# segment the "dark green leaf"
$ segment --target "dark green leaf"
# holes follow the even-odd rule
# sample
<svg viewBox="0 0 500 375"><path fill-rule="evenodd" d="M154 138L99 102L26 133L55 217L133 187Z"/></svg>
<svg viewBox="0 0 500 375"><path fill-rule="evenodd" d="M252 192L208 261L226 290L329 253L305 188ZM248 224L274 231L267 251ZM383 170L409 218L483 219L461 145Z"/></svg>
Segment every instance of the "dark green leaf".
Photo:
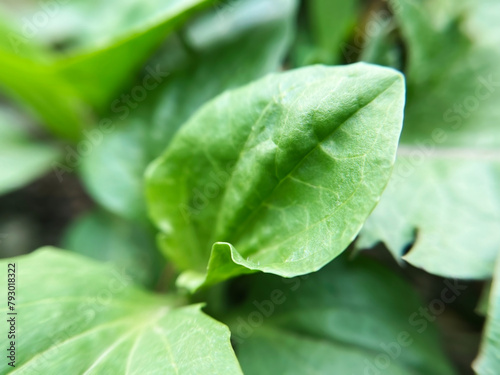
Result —
<svg viewBox="0 0 500 375"><path fill-rule="evenodd" d="M317 273L293 279L281 279L268 275L255 276L245 280L251 290L244 305L231 314L228 320L235 348L243 370L247 375L274 374L332 374L437 375L454 374L438 344L439 340L434 327L421 313L429 308L421 304L411 287L386 269L366 260L353 262L337 259Z"/></svg>

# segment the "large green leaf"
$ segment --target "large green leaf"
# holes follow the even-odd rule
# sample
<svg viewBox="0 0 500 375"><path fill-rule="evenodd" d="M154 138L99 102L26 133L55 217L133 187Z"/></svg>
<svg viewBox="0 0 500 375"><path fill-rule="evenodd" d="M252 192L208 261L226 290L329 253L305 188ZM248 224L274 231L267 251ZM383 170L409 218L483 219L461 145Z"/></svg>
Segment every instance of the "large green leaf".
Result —
<svg viewBox="0 0 500 375"><path fill-rule="evenodd" d="M191 24L185 31L185 43L189 46L187 50L173 43L164 53L169 56L176 54L183 56L183 68L173 72L163 84L148 94L148 98L127 117L126 108L119 115L125 119L115 119L119 128L104 138L103 142L94 149L93 153L84 159L82 172L87 188L98 202L115 213L128 218L146 217L143 177L147 165L164 150L180 126L205 102L227 89L238 87L277 69L284 59L292 34L292 22L296 5L295 0L244 0L222 7L205 15ZM172 70L163 63L165 70Z"/></svg>
<svg viewBox="0 0 500 375"><path fill-rule="evenodd" d="M0 195L21 187L47 172L51 166L60 156L60 151L54 146L35 141L30 138L28 130L23 125L23 120L12 110L0 106Z"/></svg>
<svg viewBox="0 0 500 375"><path fill-rule="evenodd" d="M96 210L75 221L67 230L62 243L63 248L91 257L98 260L112 262L117 268L125 269L135 281L151 287L158 282L165 265L161 255L158 251L154 239L154 231L149 227L125 220L103 211Z"/></svg>
<svg viewBox="0 0 500 375"><path fill-rule="evenodd" d="M402 77L394 70L363 64L349 66L333 68L318 66L272 75L240 89L226 92L203 107L180 130L163 156L152 164L147 173L147 193L151 216L161 231L160 242L164 252L182 269L191 271L184 279L192 287L202 282L209 263L208 284L251 270L260 270L289 277L317 270L341 253L354 238L378 200L389 178L401 129L404 89Z"/></svg>
<svg viewBox="0 0 500 375"><path fill-rule="evenodd" d="M243 306L236 309L227 319L232 333L232 340L243 370L246 375L261 374L334 374L435 375L454 374L440 347L434 326L422 315L423 307L412 288L395 275L373 262L364 261L346 262L342 259L338 259L315 274L292 279L282 279L269 275L255 275L244 281L251 290Z"/></svg>
<svg viewBox="0 0 500 375"><path fill-rule="evenodd" d="M134 288L128 275L114 271L109 267L77 255L46 247L30 255L1 261L0 277L6 281L8 264L15 263L17 285L14 315L9 316L15 318L15 368L10 367L5 357L0 364L0 373L21 374L45 373L64 374L225 374L242 374L229 342L229 329L203 314L199 305L181 307L173 297L153 295ZM11 312L5 305L0 311L4 315Z"/></svg>
<svg viewBox="0 0 500 375"><path fill-rule="evenodd" d="M467 17L486 6L487 2L482 1L464 14L459 6L445 2L425 2L425 7L409 1L400 1L397 14L407 45L409 56L407 71L408 91L404 130L393 177L381 201L363 230L359 247L368 247L382 240L399 260L408 246L414 242L410 251L403 259L430 272L448 277L471 278L486 278L491 275L500 244L500 198L498 194L500 183L500 133L498 129L500 90L500 49L466 33Z"/></svg>
<svg viewBox="0 0 500 375"><path fill-rule="evenodd" d="M500 367L500 358L498 354L500 351L500 261L498 261L496 267L493 283L490 291L487 316L488 316L481 347L479 355L473 365L475 370L478 375L496 375Z"/></svg>

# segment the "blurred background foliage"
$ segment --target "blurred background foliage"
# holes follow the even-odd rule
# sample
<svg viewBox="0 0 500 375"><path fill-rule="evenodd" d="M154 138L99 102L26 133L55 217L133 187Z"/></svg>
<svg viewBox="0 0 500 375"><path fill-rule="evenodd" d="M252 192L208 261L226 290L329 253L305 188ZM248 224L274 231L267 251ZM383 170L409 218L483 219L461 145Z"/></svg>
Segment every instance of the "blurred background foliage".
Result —
<svg viewBox="0 0 500 375"><path fill-rule="evenodd" d="M404 128L395 174L381 202L364 228L354 251L375 247L369 254L401 274L400 265L406 259L404 275L428 302L440 294L443 277L458 277L471 280L465 293L438 319L443 343L460 373L471 373L470 364L477 355L488 293L480 300L483 281L491 279L500 241L500 159L499 110L500 56L499 4L496 0L421 1L245 0L50 1L4 0L0 7L0 252L3 258L27 253L43 245L53 245L136 270L133 277L150 288L161 289L172 272L156 249L154 231L147 218L143 189L143 176L146 166L166 148L175 132L198 107L225 90L241 86L268 73L313 64L345 64L364 61L393 67L405 73L408 89ZM145 88L145 80L154 83L154 89Z"/></svg>

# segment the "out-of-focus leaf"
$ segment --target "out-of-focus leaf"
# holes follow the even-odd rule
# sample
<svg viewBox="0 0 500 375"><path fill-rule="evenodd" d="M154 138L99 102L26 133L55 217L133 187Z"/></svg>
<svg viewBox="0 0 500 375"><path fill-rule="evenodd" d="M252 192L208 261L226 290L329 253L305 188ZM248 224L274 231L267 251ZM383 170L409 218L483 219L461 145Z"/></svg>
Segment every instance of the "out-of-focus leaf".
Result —
<svg viewBox="0 0 500 375"><path fill-rule="evenodd" d="M15 264L17 288L15 304L16 320L16 345L15 368L10 367L6 357L0 364L0 373L24 374L43 373L68 374L151 374L155 373L176 374L242 374L229 341L229 331L227 327L203 314L198 305L180 307L180 302L173 297L153 295L140 290L133 285L129 276L78 255L50 248L44 248L30 255L1 261L0 276L6 281L8 264ZM0 311L4 315L11 311L5 305Z"/></svg>
<svg viewBox="0 0 500 375"><path fill-rule="evenodd" d="M60 156L60 152L57 148L50 145L35 141L31 139L27 130L22 125L22 121L16 116L15 112L0 105L0 194L6 193L23 186L47 172L51 167L52 163L56 161Z"/></svg>
<svg viewBox="0 0 500 375"><path fill-rule="evenodd" d="M131 74L138 70L169 33L194 11L202 6L209 4L212 0L175 0L163 1L154 0L147 2L128 1L124 3L99 2L86 5L85 27L73 33L83 40L62 54L44 49L36 57L24 55L24 44L34 43L40 28L32 25L33 30L28 33L26 26L14 27L2 26L8 33L9 37L3 38L0 47L0 84L9 95L33 108L49 128L58 135L74 140L80 138L82 129L92 121L91 116L92 111L104 112L110 110L114 95L132 81ZM48 4L56 8L51 14L45 9L33 9L34 13L23 18L28 21L42 15L50 19L52 13L55 21L58 15L67 15L75 7L81 12L82 3L78 2L71 2L63 4ZM82 24L75 21L75 28Z"/></svg>
<svg viewBox="0 0 500 375"><path fill-rule="evenodd" d="M487 7L487 1L466 4L475 7L471 10L445 2L424 2L426 6L421 6L412 1L400 0L397 15L409 55L407 70L408 91L404 130L393 177L382 199L364 228L358 246L363 248L382 240L399 260L408 245L414 242L410 251L403 259L429 272L448 277L467 278L488 278L492 273L494 262L500 246L500 197L498 193L500 184L500 133L498 128L500 91L500 48L487 43L476 42L476 38L465 33L466 16L474 13L473 9Z"/></svg>
<svg viewBox="0 0 500 375"><path fill-rule="evenodd" d="M151 217L160 230L160 243L164 251L181 270L190 270L189 285L193 286L193 272L198 273L200 281L206 277L206 284L211 284L250 270L259 270L289 277L316 271L341 253L352 241L378 200L390 176L401 129L404 89L403 79L395 70L364 64L342 67L315 66L268 76L243 88L224 93L201 108L181 129L163 155L152 163L147 173L147 195Z"/></svg>
<svg viewBox="0 0 500 375"><path fill-rule="evenodd" d="M143 174L148 164L164 150L180 126L204 103L225 90L240 86L278 69L284 58L292 35L292 25L296 4L295 0L246 0L219 8L193 23L185 32L189 51L178 52L179 45L166 50L164 54L179 53L187 58L182 62L185 68L179 69L166 79L159 87L148 93L148 98L129 114L126 106L119 115L123 120L117 119L118 128L103 141L84 161L82 170L86 186L97 201L116 214L129 218L146 217L143 182Z"/></svg>
<svg viewBox="0 0 500 375"><path fill-rule="evenodd" d="M75 221L68 230L62 244L64 248L98 260L112 262L117 268L126 270L136 282L152 287L157 282L165 264L155 244L153 231L135 223L129 222L102 211L95 211Z"/></svg>
<svg viewBox="0 0 500 375"><path fill-rule="evenodd" d="M358 0L333 1L331 0L311 0L307 2L309 15L309 23L312 30L312 36L316 49L316 56L314 59L316 63L337 64L341 61L342 55L342 45L354 27L356 21L358 8L359 4Z"/></svg>
<svg viewBox="0 0 500 375"><path fill-rule="evenodd" d="M97 15L102 22L87 22L84 37L84 41L75 52L58 64L57 68L60 75L73 84L82 94L85 100L101 110L109 109L111 102L119 89L126 87L126 83L133 82L130 78L131 73L136 72L170 32L196 10L214 1L212 0L154 0L144 1L129 0L118 2L109 2L93 1L93 6L86 5L90 11L86 20L91 19Z"/></svg>
<svg viewBox="0 0 500 375"><path fill-rule="evenodd" d="M238 358L245 374L332 374L437 375L454 374L440 347L434 326L421 313L422 305L410 286L389 271L372 262L361 260L346 262L342 259L338 259L315 274L292 279L282 279L269 275L255 275L245 280L250 290L245 302L227 318Z"/></svg>

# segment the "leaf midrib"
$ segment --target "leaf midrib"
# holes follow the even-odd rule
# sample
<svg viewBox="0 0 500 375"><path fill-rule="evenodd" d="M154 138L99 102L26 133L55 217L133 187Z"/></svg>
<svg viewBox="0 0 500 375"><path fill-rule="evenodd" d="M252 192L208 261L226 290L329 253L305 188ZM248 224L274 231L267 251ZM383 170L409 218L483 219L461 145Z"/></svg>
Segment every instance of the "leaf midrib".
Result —
<svg viewBox="0 0 500 375"><path fill-rule="evenodd" d="M379 92L365 104L361 106L348 116L343 122L319 139L315 146L299 159L293 168L282 178L279 181L273 188L266 198L262 200L259 204L239 227L238 231L232 236L232 241L236 242L241 235L243 230L245 230L247 225L258 213L264 204L266 204L273 195L276 190L289 178L318 147L323 144L323 142L332 136L350 119L372 103L379 97L391 88L397 81L395 78L389 85Z"/></svg>

